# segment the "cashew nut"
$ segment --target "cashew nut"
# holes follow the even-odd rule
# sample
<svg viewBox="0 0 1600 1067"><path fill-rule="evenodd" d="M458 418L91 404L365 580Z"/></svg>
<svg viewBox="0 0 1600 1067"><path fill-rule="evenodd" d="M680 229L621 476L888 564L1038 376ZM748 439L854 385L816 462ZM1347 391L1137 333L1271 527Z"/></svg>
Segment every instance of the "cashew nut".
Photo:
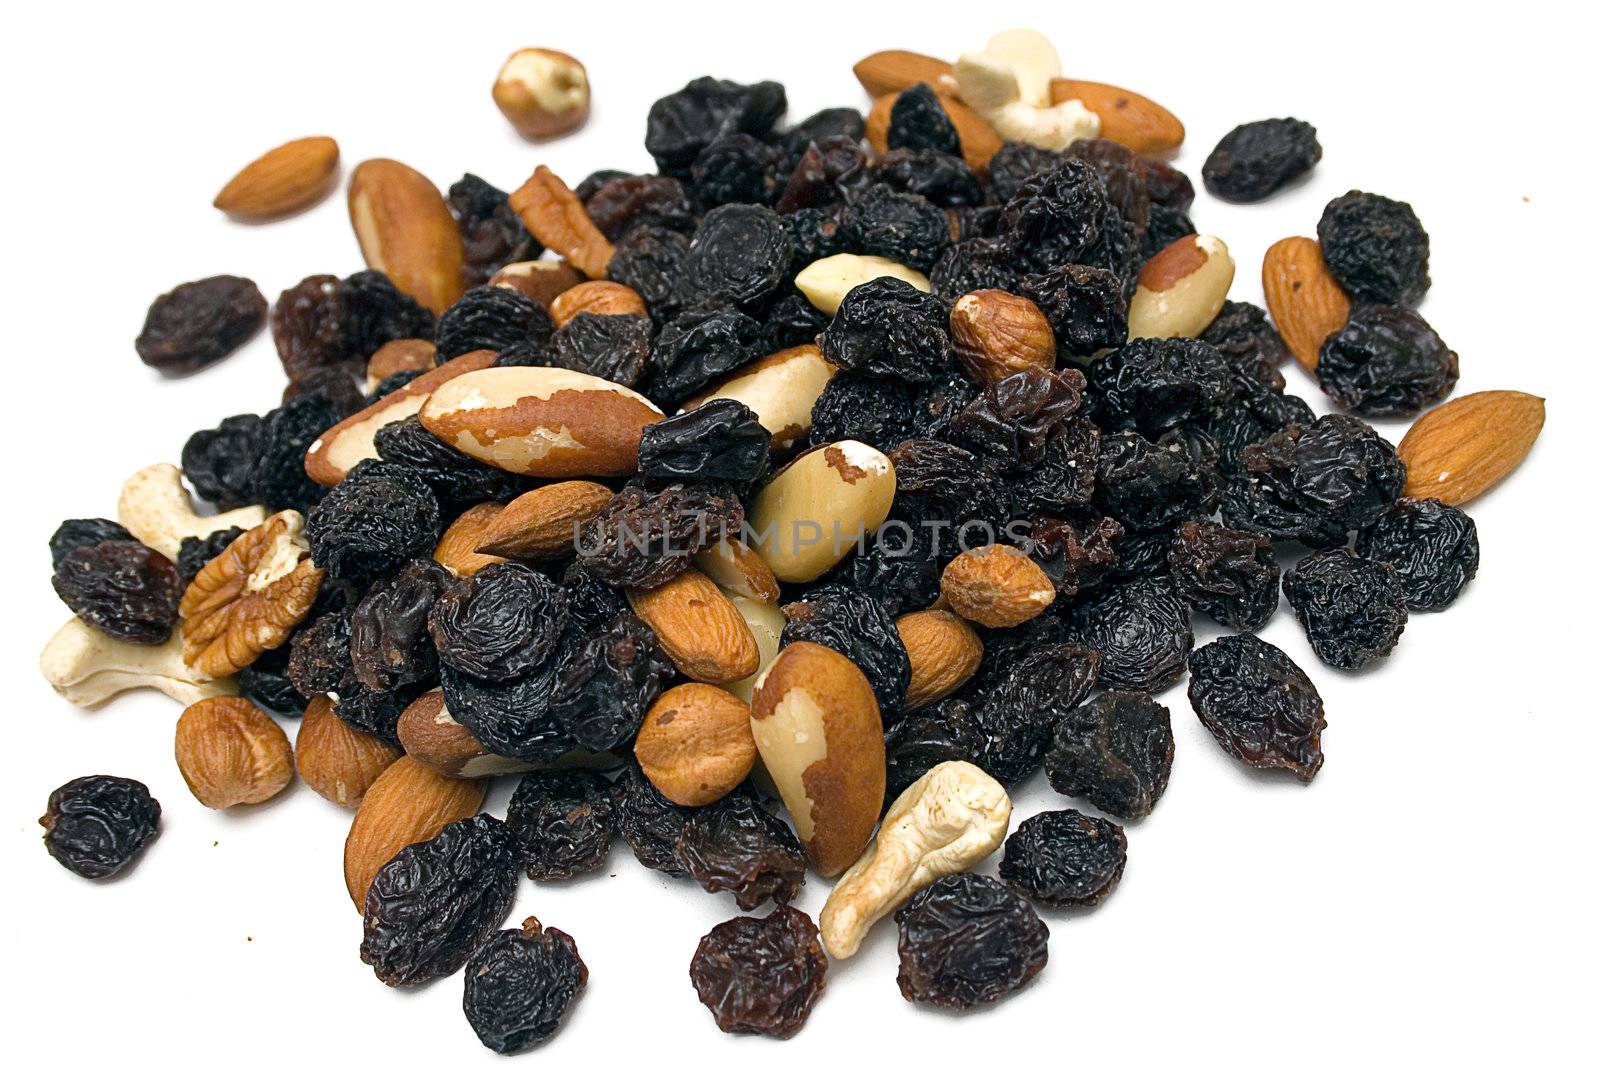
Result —
<svg viewBox="0 0 1600 1067"><path fill-rule="evenodd" d="M944 876L968 870L994 851L1005 838L1012 808L1006 791L994 778L968 762L952 761L938 764L902 793L885 814L875 841L835 885L820 914L819 924L824 944L830 954L841 960L856 953L870 927L918 890Z"/></svg>
<svg viewBox="0 0 1600 1067"><path fill-rule="evenodd" d="M985 46L984 52L1007 66L1016 78L1022 102L1038 107L1046 107L1052 104L1050 81L1062 75L1062 68L1058 53L1048 39L1036 30L1024 29L1013 29L1000 32L991 37Z"/></svg>
<svg viewBox="0 0 1600 1067"><path fill-rule="evenodd" d="M191 498L183 485L179 468L167 463L158 463L136 472L125 482L118 500L118 520L139 541L173 559L177 557L182 541L189 537L204 538L214 532L236 526L247 531L266 520L266 510L258 504L210 516L196 515Z"/></svg>
<svg viewBox="0 0 1600 1067"><path fill-rule="evenodd" d="M61 627L47 644L40 658L40 669L49 683L68 701L79 706L94 706L121 692L141 688L156 688L185 706L210 697L237 693L237 686L229 680L216 680L184 664L181 635L177 631L161 645L138 645L114 639L73 618Z"/></svg>
<svg viewBox="0 0 1600 1067"><path fill-rule="evenodd" d="M1099 136L1101 119L1077 99L1047 106L1032 103L1025 97L1018 73L1004 58L986 52L963 54L953 68L962 100L977 111L1005 140L1018 141L1051 150L1061 150L1077 140Z"/></svg>

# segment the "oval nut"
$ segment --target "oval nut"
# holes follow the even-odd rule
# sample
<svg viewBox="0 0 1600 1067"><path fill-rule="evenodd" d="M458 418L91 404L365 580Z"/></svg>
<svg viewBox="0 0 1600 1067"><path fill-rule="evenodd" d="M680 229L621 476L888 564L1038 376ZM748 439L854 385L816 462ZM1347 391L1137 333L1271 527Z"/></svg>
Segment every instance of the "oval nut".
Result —
<svg viewBox="0 0 1600 1067"><path fill-rule="evenodd" d="M1136 291L1129 305L1129 338L1191 338L1199 336L1215 319L1225 300L1234 276L1234 262L1224 242L1214 236L1190 235L1178 239L1157 253L1141 270Z"/></svg>
<svg viewBox="0 0 1600 1067"><path fill-rule="evenodd" d="M810 431L812 408L836 369L824 358L816 345L808 344L782 350L757 360L722 381L716 388L685 403L682 410L686 411L713 400L727 398L739 401L755 413L761 426L771 434L773 449L783 448Z"/></svg>
<svg viewBox="0 0 1600 1067"><path fill-rule="evenodd" d="M834 565L885 522L896 491L894 467L886 455L861 442L848 440L824 446L805 454L780 472L758 495L749 515L751 545L780 581L801 582L814 580Z"/></svg>

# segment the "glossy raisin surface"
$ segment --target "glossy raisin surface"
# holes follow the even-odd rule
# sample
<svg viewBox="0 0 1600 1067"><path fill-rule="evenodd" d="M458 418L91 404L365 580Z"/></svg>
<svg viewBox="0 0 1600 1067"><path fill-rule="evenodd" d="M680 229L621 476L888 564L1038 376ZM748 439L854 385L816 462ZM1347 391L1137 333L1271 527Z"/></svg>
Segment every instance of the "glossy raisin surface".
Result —
<svg viewBox="0 0 1600 1067"><path fill-rule="evenodd" d="M566 620L565 598L559 586L543 574L521 563L493 563L471 576L453 581L438 596L427 622L440 658L453 668L488 683L506 682L534 671L549 658L561 636Z"/></svg>
<svg viewBox="0 0 1600 1067"><path fill-rule="evenodd" d="M1420 315L1402 308L1371 304L1355 306L1343 327L1327 337L1320 349L1316 371L1318 382L1329 395L1353 412L1370 416L1407 416L1416 414L1447 396L1454 386L1459 374L1458 357Z"/></svg>
<svg viewBox="0 0 1600 1067"><path fill-rule="evenodd" d="M1065 712L1057 723L1046 764L1050 785L1059 793L1088 801L1107 813L1126 820L1148 816L1167 788L1175 750L1169 711L1145 694L1108 690Z"/></svg>
<svg viewBox="0 0 1600 1067"><path fill-rule="evenodd" d="M1006 883L983 875L969 873L946 876L923 888L896 912L900 965L897 981L906 1000L962 1010L997 1001L1027 984L1047 964L1049 931L1025 897Z"/></svg>
<svg viewBox="0 0 1600 1067"><path fill-rule="evenodd" d="M677 839L695 809L677 806L666 799L634 763L615 780L613 793L618 830L642 865L672 876L683 876L687 873L676 853Z"/></svg>
<svg viewBox="0 0 1600 1067"><path fill-rule="evenodd" d="M1347 549L1331 549L1305 557L1283 577L1284 592L1318 657L1331 666L1347 669L1358 669L1372 660L1387 656L1397 644L1408 618L1404 588L1397 572L1389 564L1356 556Z"/></svg>
<svg viewBox="0 0 1600 1067"><path fill-rule="evenodd" d="M1324 762L1319 739L1325 724L1322 701L1310 679L1282 650L1250 634L1226 636L1200 648L1190 658L1189 698L1199 718L1226 752L1248 766L1267 769L1287 769L1304 781L1311 781Z"/></svg>
<svg viewBox="0 0 1600 1067"><path fill-rule="evenodd" d="M1415 306L1431 285L1428 273L1430 241L1411 205L1367 192L1353 191L1328 203L1316 229L1323 258L1335 280L1356 300L1390 305Z"/></svg>
<svg viewBox="0 0 1600 1067"><path fill-rule="evenodd" d="M450 580L448 572L431 560L412 560L392 575L375 583L355 608L350 618L351 663L358 681L369 690L385 691L430 680L436 674L438 658L428 631L429 614Z"/></svg>
<svg viewBox="0 0 1600 1067"><path fill-rule="evenodd" d="M1168 573L1177 592L1193 606L1224 625L1237 630L1251 632L1264 627L1278 608L1280 571L1271 542L1266 537L1207 521L1188 521L1177 529L1168 558Z"/></svg>
<svg viewBox="0 0 1600 1067"><path fill-rule="evenodd" d="M180 285L155 300L134 345L143 363L169 373L194 372L220 360L245 343L266 322L267 302L253 281L244 278L222 275Z"/></svg>
<svg viewBox="0 0 1600 1067"><path fill-rule="evenodd" d="M256 501L252 483L257 461L257 450L262 420L254 413L225 417L215 429L197 431L189 437L181 453L182 470L199 497L216 505L219 510L231 510Z"/></svg>
<svg viewBox="0 0 1600 1067"><path fill-rule="evenodd" d="M596 772L580 768L552 768L532 771L523 776L509 802L505 823L518 840L523 868L534 881L563 881L601 868L607 858L614 827L614 807L610 783Z"/></svg>
<svg viewBox="0 0 1600 1067"><path fill-rule="evenodd" d="M482 349L498 352L514 345L525 344L539 348L548 345L554 331L554 325L547 311L533 299L514 289L500 286L480 285L469 290L439 317L436 330L436 361L441 364L466 353Z"/></svg>
<svg viewBox="0 0 1600 1067"><path fill-rule="evenodd" d="M571 936L556 928L544 928L536 918L528 918L519 929L499 931L471 956L466 965L463 1008L468 1021L484 1046L500 1054L514 1054L551 1039L587 983L588 971Z"/></svg>
<svg viewBox="0 0 1600 1067"><path fill-rule="evenodd" d="M1002 879L1041 904L1053 907L1095 907L1116 888L1125 868L1127 855L1126 834L1116 823L1070 810L1042 812L1021 822L1006 840L999 870Z"/></svg>
<svg viewBox="0 0 1600 1067"><path fill-rule="evenodd" d="M141 782L115 776L98 775L76 778L51 793L45 814L38 822L45 828L44 843L51 856L71 872L87 879L100 879L117 873L139 854L159 832L161 807Z"/></svg>
<svg viewBox="0 0 1600 1067"><path fill-rule="evenodd" d="M615 585L640 588L656 588L684 571L694 553L737 531L744 518L743 506L736 495L714 482L673 482L656 489L633 482L616 493L600 512L580 525L577 536L577 555L589 573Z"/></svg>
<svg viewBox="0 0 1600 1067"><path fill-rule="evenodd" d="M651 628L629 610L623 609L579 629L575 619L551 665L553 679L549 699L554 720L577 744L592 751L606 751L633 741L651 704L675 675L675 670Z"/></svg>
<svg viewBox="0 0 1600 1067"><path fill-rule="evenodd" d="M1359 556L1392 566L1400 580L1408 609L1415 611L1440 611L1451 605L1477 573L1480 555L1476 524L1463 510L1432 499L1420 500L1401 498L1358 535L1354 548Z"/></svg>
<svg viewBox="0 0 1600 1067"><path fill-rule="evenodd" d="M59 568L68 556L77 548L94 546L107 541L131 541L136 540L130 532L119 523L109 519L94 518L90 519L69 519L62 522L50 537L49 545L53 568Z"/></svg>
<svg viewBox="0 0 1600 1067"><path fill-rule="evenodd" d="M464 280L470 285L482 285L505 264L539 258L543 251L542 246L533 238L509 204L509 194L469 172L449 187L447 203L456 220L462 238Z"/></svg>
<svg viewBox="0 0 1600 1067"><path fill-rule="evenodd" d="M666 479L712 479L748 485L766 470L771 447L771 433L761 425L755 413L736 399L719 398L646 427L639 444L639 471L644 477Z"/></svg>
<svg viewBox="0 0 1600 1067"><path fill-rule="evenodd" d="M72 549L57 568L51 582L58 595L81 621L116 639L142 645L160 644L167 639L177 618L178 603L183 591L176 568L165 556L134 540L111 540Z"/></svg>
<svg viewBox="0 0 1600 1067"><path fill-rule="evenodd" d="M889 149L909 149L928 150L958 156L961 150L960 138L955 127L941 105L933 89L925 83L918 83L900 93L892 106L886 137Z"/></svg>
<svg viewBox="0 0 1600 1067"><path fill-rule="evenodd" d="M1236 203L1254 203L1265 199L1283 186L1309 172L1323 155L1315 128L1308 123L1291 118L1261 120L1237 126L1220 140L1202 166L1202 177L1208 191L1221 199Z"/></svg>
<svg viewBox="0 0 1600 1067"><path fill-rule="evenodd" d="M1185 670L1185 661L1194 644L1188 609L1167 580L1142 580L1100 589L1079 600L1072 609L1072 628L1080 641L1101 655L1100 680L1109 687L1155 693L1174 684Z"/></svg>
<svg viewBox="0 0 1600 1067"><path fill-rule="evenodd" d="M803 912L781 904L763 918L742 916L720 923L701 939L689 966L689 976L699 998L722 1031L786 1038L801 1030L824 989L828 965L815 924Z"/></svg>
<svg viewBox="0 0 1600 1067"><path fill-rule="evenodd" d="M807 858L791 828L743 792L736 792L710 805L697 809L688 817L675 845L676 858L686 873L709 892L731 892L741 910L752 911L768 901L787 904L803 885Z"/></svg>
<svg viewBox="0 0 1600 1067"><path fill-rule="evenodd" d="M835 316L822 335L821 352L834 364L874 377L891 378L909 382L928 382L952 364L953 353L947 325L947 313L938 299L897 278L881 277L855 287L847 294Z"/></svg>
<svg viewBox="0 0 1600 1067"><path fill-rule="evenodd" d="M582 311L556 331L550 352L538 354L536 365L547 363L603 378L631 388L638 384L648 365L650 357L651 327L649 320L637 315L598 315Z"/></svg>
<svg viewBox="0 0 1600 1067"><path fill-rule="evenodd" d="M1064 713L1081 701L1100 677L1103 659L1095 650L1071 643L1024 644L1007 653L986 654L985 669L973 682L971 713L983 741L974 761L1004 785L1022 782L1042 765L1057 722Z"/></svg>

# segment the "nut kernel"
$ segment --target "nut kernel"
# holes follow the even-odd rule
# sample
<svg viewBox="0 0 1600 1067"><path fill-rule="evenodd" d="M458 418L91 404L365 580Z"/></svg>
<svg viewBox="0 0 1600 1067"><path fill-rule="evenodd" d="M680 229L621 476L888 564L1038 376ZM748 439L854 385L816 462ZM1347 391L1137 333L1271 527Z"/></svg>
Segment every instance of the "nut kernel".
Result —
<svg viewBox="0 0 1600 1067"><path fill-rule="evenodd" d="M950 312L950 326L957 357L979 381L994 382L1031 367L1049 371L1055 367L1056 345L1053 330L1047 318L1031 300L1001 290L987 289L967 293L956 301Z"/></svg>
<svg viewBox="0 0 1600 1067"><path fill-rule="evenodd" d="M692 679L714 685L728 683L754 674L761 658L754 638L739 612L710 579L697 570L687 570L655 589L627 591L631 607L656 635L664 651L679 671Z"/></svg>
<svg viewBox="0 0 1600 1067"><path fill-rule="evenodd" d="M860 441L845 440L806 453L774 477L758 495L751 510L754 549L780 581L805 582L820 576L881 525L889 514L895 491L895 472L887 456Z"/></svg>
<svg viewBox="0 0 1600 1067"><path fill-rule="evenodd" d="M1022 552L1010 546L995 544L967 550L959 555L947 565L941 577L941 591L945 603L956 614L986 627L1004 628L1018 625L1041 614L1055 599L1055 587L1040 566Z"/></svg>
<svg viewBox="0 0 1600 1067"><path fill-rule="evenodd" d="M795 277L795 285L817 309L829 315L836 314L845 296L855 287L880 277L893 277L904 281L923 292L931 292L931 284L927 276L913 269L881 256L842 253L814 261L801 270Z"/></svg>
<svg viewBox="0 0 1600 1067"><path fill-rule="evenodd" d="M756 745L751 731L749 706L742 700L717 686L691 682L668 689L654 701L635 740L634 753L645 776L673 803L688 806L703 806L728 794L748 776L756 759Z"/></svg>
<svg viewBox="0 0 1600 1067"><path fill-rule="evenodd" d="M1212 323L1224 303L1235 272L1234 262L1225 244L1217 237L1190 235L1174 241L1153 257L1140 272L1137 289L1129 305L1129 339L1149 338L1196 337Z"/></svg>
<svg viewBox="0 0 1600 1067"><path fill-rule="evenodd" d="M584 313L607 316L612 315L631 315L647 317L648 313L642 298L632 289L619 283L607 281L587 281L577 285L555 297L550 304L549 311L556 327L564 326L579 314Z"/></svg>
<svg viewBox="0 0 1600 1067"><path fill-rule="evenodd" d="M280 793L293 777L292 754L289 742L282 728L248 699L236 696L218 696L188 706L177 722L174 755L187 786L202 804L217 809L263 802Z"/></svg>
<svg viewBox="0 0 1600 1067"><path fill-rule="evenodd" d="M492 94L497 105L518 133L529 140L546 140L573 132L586 123L590 108L590 87L584 65L566 53L540 48L523 48L512 54L504 63L497 77Z"/></svg>
<svg viewBox="0 0 1600 1067"><path fill-rule="evenodd" d="M935 702L957 690L975 674L983 658L983 642L969 624L952 612L940 609L929 609L900 616L896 621L896 628L906 649L911 666L911 676L904 700L906 708L915 709Z"/></svg>
<svg viewBox="0 0 1600 1067"><path fill-rule="evenodd" d="M294 760L301 779L320 796L344 808L355 810L372 784L402 753L376 736L354 728L337 716L330 697L320 694L307 704L294 745Z"/></svg>
<svg viewBox="0 0 1600 1067"><path fill-rule="evenodd" d="M729 398L739 401L755 413L760 424L771 433L774 450L784 448L810 431L812 407L836 369L824 358L816 345L808 344L782 350L757 360L731 375L710 392L695 397L685 403L682 410L689 410L715 399Z"/></svg>

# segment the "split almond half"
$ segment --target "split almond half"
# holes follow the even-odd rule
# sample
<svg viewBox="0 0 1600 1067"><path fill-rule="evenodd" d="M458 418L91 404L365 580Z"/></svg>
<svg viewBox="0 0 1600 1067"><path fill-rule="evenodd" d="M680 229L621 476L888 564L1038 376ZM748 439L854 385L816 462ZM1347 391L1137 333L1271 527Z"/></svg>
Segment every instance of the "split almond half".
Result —
<svg viewBox="0 0 1600 1067"><path fill-rule="evenodd" d="M1101 137L1121 144L1140 155L1162 155L1176 150L1184 141L1185 129L1179 118L1165 108L1144 96L1109 84L1065 78L1054 78L1051 83L1051 94L1054 104L1076 99L1101 120Z"/></svg>
<svg viewBox="0 0 1600 1067"><path fill-rule="evenodd" d="M308 206L326 195L336 183L339 155L338 144L333 138L320 136L294 140L271 150L247 165L226 184L213 201L213 206L235 218L250 221L260 221L288 214Z"/></svg>
<svg viewBox="0 0 1600 1067"><path fill-rule="evenodd" d="M383 158L361 162L352 175L348 193L349 214L367 266L386 274L397 287L436 314L451 306L462 293L463 244L457 225L442 195L424 175L401 163Z"/></svg>
<svg viewBox="0 0 1600 1067"><path fill-rule="evenodd" d="M1306 237L1289 237L1278 241L1267 250L1262 264L1262 281L1269 313L1293 356L1307 372L1315 372L1322 342L1330 335L1343 327L1349 316L1350 301L1326 267L1317 241Z"/></svg>
<svg viewBox="0 0 1600 1067"><path fill-rule="evenodd" d="M1482 495L1512 472L1528 454L1544 425L1544 399L1523 392L1499 390L1473 393L1456 398L1424 414L1412 426L1396 449L1408 468L1404 495L1413 498L1433 498L1457 507Z"/></svg>

